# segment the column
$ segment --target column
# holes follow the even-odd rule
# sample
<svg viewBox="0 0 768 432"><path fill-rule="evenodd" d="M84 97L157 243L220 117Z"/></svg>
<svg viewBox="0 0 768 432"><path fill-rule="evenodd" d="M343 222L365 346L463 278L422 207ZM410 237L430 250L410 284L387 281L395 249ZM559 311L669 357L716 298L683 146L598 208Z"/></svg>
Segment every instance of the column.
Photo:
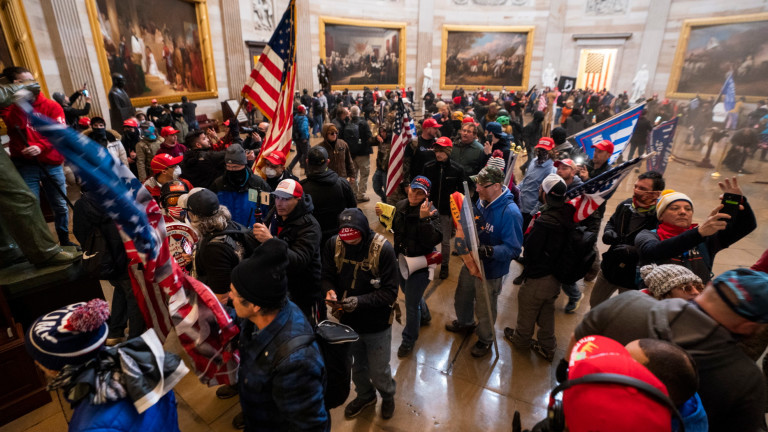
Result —
<svg viewBox="0 0 768 432"><path fill-rule="evenodd" d="M546 26L543 30L539 25L535 31L535 38L541 37L542 33L545 39L544 50L542 60L542 64L538 71L538 75L533 75L534 67L530 68L532 73L529 78L529 87L534 84L541 85L542 77L541 79L542 72L550 62L557 74L558 78L562 75L561 62L563 46L563 32L565 25L565 9L567 6L567 2L551 0L549 10ZM573 49L572 45L569 49Z"/></svg>
<svg viewBox="0 0 768 432"><path fill-rule="evenodd" d="M226 55L227 79L227 83L229 98L239 100L241 90L247 79L249 71L246 66L245 46L242 34L242 25L240 17L240 8L238 0L221 0L221 9L222 27L225 51Z"/></svg>
<svg viewBox="0 0 768 432"><path fill-rule="evenodd" d="M421 113L422 98L424 94L423 83L424 79L424 75L423 71L427 64L432 61L433 35L435 31L434 26L434 0L420 0L418 10L417 35L416 70L416 82L413 87L414 93L414 107L417 113ZM434 93L439 92L439 86L440 74L434 71L439 69L439 65L432 63L433 80L432 87Z"/></svg>
<svg viewBox="0 0 768 432"><path fill-rule="evenodd" d="M651 94L656 91L663 93L666 89L666 81L657 86L655 82L655 77L668 19L671 4L671 0L654 0L652 3L653 13L647 12L645 24L640 45L637 66L638 71L643 64L648 65L649 75L649 80L646 89L646 94ZM631 77L634 78L634 72Z"/></svg>
<svg viewBox="0 0 768 432"><path fill-rule="evenodd" d="M296 71L297 75L296 80L296 91L300 91L305 88L308 89L311 95L313 90L319 90L320 87L315 76L315 68L320 58L324 58L324 53L320 53L317 62L313 64L311 50L313 41L311 35L311 26L319 24L310 22L310 0L296 0L296 13L297 17L296 30Z"/></svg>

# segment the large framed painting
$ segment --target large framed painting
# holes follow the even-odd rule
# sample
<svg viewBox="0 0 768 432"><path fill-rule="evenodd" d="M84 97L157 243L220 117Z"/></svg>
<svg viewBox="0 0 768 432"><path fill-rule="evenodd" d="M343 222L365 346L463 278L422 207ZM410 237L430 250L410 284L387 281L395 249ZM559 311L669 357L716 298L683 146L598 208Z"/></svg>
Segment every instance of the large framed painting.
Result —
<svg viewBox="0 0 768 432"><path fill-rule="evenodd" d="M403 87L405 79L405 49L406 23L353 20L324 17L320 17L319 27L320 31L320 54L327 67L331 86L334 90L347 88L357 90L367 87L371 88L392 89L398 86Z"/></svg>
<svg viewBox="0 0 768 432"><path fill-rule="evenodd" d="M714 18L685 20L683 24L668 85L667 96L675 98L691 98L696 95L705 96L718 96L728 75L732 72L737 96L745 96L751 103L768 97L768 51L768 13L757 14Z"/></svg>
<svg viewBox="0 0 768 432"><path fill-rule="evenodd" d="M504 85L509 90L527 90L532 56L534 30L533 26L517 27L487 27L447 25L443 27L440 84L441 88L485 86L489 90L500 90Z"/></svg>
<svg viewBox="0 0 768 432"><path fill-rule="evenodd" d="M87 8L105 87L108 92L112 85L112 74L117 73L123 75L126 81L126 90L135 106L148 105L153 98L162 104L179 101L182 95L192 99L214 98L218 97L213 61L206 0L86 0Z"/></svg>

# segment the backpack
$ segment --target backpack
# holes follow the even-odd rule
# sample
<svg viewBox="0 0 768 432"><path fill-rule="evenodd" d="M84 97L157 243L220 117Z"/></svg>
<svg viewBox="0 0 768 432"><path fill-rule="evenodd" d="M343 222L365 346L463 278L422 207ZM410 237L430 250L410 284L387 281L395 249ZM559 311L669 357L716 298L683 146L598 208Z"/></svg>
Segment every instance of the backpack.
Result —
<svg viewBox="0 0 768 432"><path fill-rule="evenodd" d="M350 149L350 153L353 155L361 153L361 144L359 134L359 126L357 122L351 120L346 123L340 133L341 137L348 145Z"/></svg>
<svg viewBox="0 0 768 432"><path fill-rule="evenodd" d="M94 279L105 280L113 279L118 272L116 270L117 264L113 258L107 241L102 231L102 227L106 225L106 221L100 224L93 226L88 234L84 243L82 243L83 255L82 263L83 271L90 277ZM113 223L110 219L107 223Z"/></svg>
<svg viewBox="0 0 768 432"><path fill-rule="evenodd" d="M109 218L89 201L83 197L75 203L73 214L73 225L75 236L80 243L83 250L82 267L85 274L93 279L106 280L118 279L126 275L128 261L123 244L112 244L108 238L120 238L113 220ZM97 213L101 217L97 220L92 219Z"/></svg>
<svg viewBox="0 0 768 432"><path fill-rule="evenodd" d="M292 353L316 341L324 361L326 372L326 384L324 397L325 405L328 410L338 407L346 401L350 392L351 370L352 365L351 350L351 342L359 340L359 335L351 328L342 324L326 320L321 322L316 326L314 335L303 335L297 336L283 343L278 347L273 360L273 369Z"/></svg>
<svg viewBox="0 0 768 432"><path fill-rule="evenodd" d="M371 241L366 259L361 262L348 260L344 258L345 254L345 249L342 241L337 235L335 245L334 260L338 274L341 272L342 266L345 263L355 264L356 267L354 273L356 279L357 270L361 268L365 270L370 270L374 277L378 277L379 273L379 258L384 245L387 241L385 237L375 232ZM354 286L354 280L353 282L351 286Z"/></svg>
<svg viewBox="0 0 768 432"><path fill-rule="evenodd" d="M597 256L597 254L594 248L597 240L597 234L586 229L588 228L581 226L576 226L566 234L554 275L559 282L566 284L572 284L584 277L591 268Z"/></svg>

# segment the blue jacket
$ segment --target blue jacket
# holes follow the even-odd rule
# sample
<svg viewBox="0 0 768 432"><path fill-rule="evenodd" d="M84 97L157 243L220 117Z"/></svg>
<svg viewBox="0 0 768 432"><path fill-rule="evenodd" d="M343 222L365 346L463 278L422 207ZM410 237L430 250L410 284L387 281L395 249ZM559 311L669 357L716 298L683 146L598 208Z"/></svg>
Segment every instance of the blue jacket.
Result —
<svg viewBox="0 0 768 432"><path fill-rule="evenodd" d="M296 114L298 115L294 115L294 123L293 127L298 129L298 133L301 139L309 140L309 125L308 120L306 115L302 115Z"/></svg>
<svg viewBox="0 0 768 432"><path fill-rule="evenodd" d="M173 390L164 395L159 401L140 415L129 398L125 398L118 401L100 405L93 405L88 397L75 407L69 426L69 432L85 431L98 432L139 432L160 431L179 432L176 401Z"/></svg>
<svg viewBox="0 0 768 432"><path fill-rule="evenodd" d="M537 159L533 159L527 170L526 175L519 187L521 193L520 200L521 204L520 211L525 214L531 214L537 208L539 188L544 178L551 174L556 172L553 161L549 159L542 164L538 166Z"/></svg>
<svg viewBox="0 0 768 432"><path fill-rule="evenodd" d="M475 204L476 223L480 245L493 245L493 256L489 259L484 259L483 264L487 279L499 279L508 273L511 260L519 256L521 252L523 242L522 215L514 200L513 196L505 186L500 196L489 204L480 200Z"/></svg>
<svg viewBox="0 0 768 432"><path fill-rule="evenodd" d="M324 403L324 382L326 378L324 362L316 342L298 349L283 359L279 364L275 365L275 353L282 344L295 337L307 334L313 334L313 330L299 308L289 300L271 323L261 330L257 330L251 321L245 319L240 336L240 367L238 384L241 404L244 414L246 431L297 431L301 430L330 431L330 419Z"/></svg>
<svg viewBox="0 0 768 432"><path fill-rule="evenodd" d="M249 189L252 189L258 193L268 193L272 191L271 187L260 177L251 173L249 169L245 169L248 177L244 184L237 186L233 185L225 179L226 174L217 178L210 187L210 190L217 193L220 205L225 205L232 215L232 220L246 227L251 227L255 222L255 211L258 206L261 211L263 220L265 218L270 209L269 205L260 204L249 200Z"/></svg>

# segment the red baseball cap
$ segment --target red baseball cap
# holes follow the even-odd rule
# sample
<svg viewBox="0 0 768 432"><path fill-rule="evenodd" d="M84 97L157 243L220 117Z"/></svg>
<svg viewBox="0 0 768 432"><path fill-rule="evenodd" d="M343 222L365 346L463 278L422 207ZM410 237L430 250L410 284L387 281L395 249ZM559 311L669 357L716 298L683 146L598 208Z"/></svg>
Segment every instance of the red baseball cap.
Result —
<svg viewBox="0 0 768 432"><path fill-rule="evenodd" d="M354 228L348 227L344 227L339 230L339 238L343 241L347 242L355 240L362 237L362 235L360 231Z"/></svg>
<svg viewBox="0 0 768 432"><path fill-rule="evenodd" d="M463 121L462 119L462 124L465 123L474 123L474 118L470 116L464 116Z"/></svg>
<svg viewBox="0 0 768 432"><path fill-rule="evenodd" d="M138 128L139 126L138 122L134 119L130 118L132 119L128 119L123 122L123 126L134 127Z"/></svg>
<svg viewBox="0 0 768 432"><path fill-rule="evenodd" d="M554 141L552 138L548 137L542 137L538 142L538 144L534 147L537 148L542 148L548 151L554 149L555 145Z"/></svg>
<svg viewBox="0 0 768 432"><path fill-rule="evenodd" d="M174 157L167 153L162 153L153 157L150 164L152 172L156 174L170 167L177 165L181 163L183 159L183 155L181 155Z"/></svg>
<svg viewBox="0 0 768 432"><path fill-rule="evenodd" d="M455 105L459 105L461 102L461 97L459 96L457 96L453 98L453 102Z"/></svg>
<svg viewBox="0 0 768 432"><path fill-rule="evenodd" d="M614 145L611 141L607 140L603 140L593 145L593 148L602 150L606 151L611 154L613 154L614 150Z"/></svg>
<svg viewBox="0 0 768 432"><path fill-rule="evenodd" d="M229 119L225 120L222 124L225 126L229 126L230 122L230 120Z"/></svg>
<svg viewBox="0 0 768 432"><path fill-rule="evenodd" d="M566 423L571 432L586 431L671 431L671 412L669 408L638 388L618 383L581 383L563 391L563 411ZM571 352L569 371L569 381L595 374L607 373L621 375L642 381L659 390L663 395L668 395L667 389L661 381L642 365L633 359L628 351L619 343L604 336L588 336L578 341Z"/></svg>
<svg viewBox="0 0 768 432"><path fill-rule="evenodd" d="M564 160L559 160L553 163L556 168L562 165L566 165L570 167L575 169L577 168L577 164L571 159L562 159Z"/></svg>
<svg viewBox="0 0 768 432"><path fill-rule="evenodd" d="M292 179L285 179L280 182L274 192L271 193L271 194L281 198L287 199L293 197L299 197L299 198L303 196L303 189L301 185L296 181Z"/></svg>
<svg viewBox="0 0 768 432"><path fill-rule="evenodd" d="M432 118L428 118L423 122L422 127L423 129L430 128L439 128L443 125L441 125L434 119Z"/></svg>
<svg viewBox="0 0 768 432"><path fill-rule="evenodd" d="M152 98L151 103L157 103L158 102L157 99L153 99Z"/></svg>
<svg viewBox="0 0 768 432"><path fill-rule="evenodd" d="M453 147L453 144L449 137L441 137L436 140L435 145L437 145L443 147Z"/></svg>
<svg viewBox="0 0 768 432"><path fill-rule="evenodd" d="M176 134L180 132L171 126L166 126L161 129L161 136L164 137L175 134Z"/></svg>
<svg viewBox="0 0 768 432"><path fill-rule="evenodd" d="M274 165L283 165L286 163L286 159L283 153L279 151L273 151L268 155L263 158Z"/></svg>
<svg viewBox="0 0 768 432"><path fill-rule="evenodd" d="M86 117L81 117L80 119L79 117L78 124L81 126L90 126L91 122L90 118Z"/></svg>

